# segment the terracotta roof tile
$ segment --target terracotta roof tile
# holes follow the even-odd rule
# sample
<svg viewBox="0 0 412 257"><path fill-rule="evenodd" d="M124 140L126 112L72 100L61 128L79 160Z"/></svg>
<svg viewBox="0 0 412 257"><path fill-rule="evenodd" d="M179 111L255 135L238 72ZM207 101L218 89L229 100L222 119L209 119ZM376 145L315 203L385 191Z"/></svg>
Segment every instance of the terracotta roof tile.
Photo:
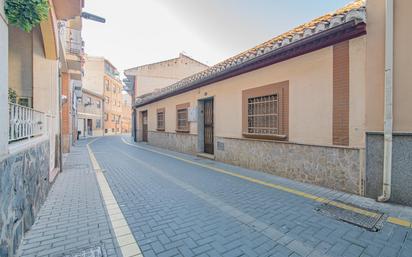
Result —
<svg viewBox="0 0 412 257"><path fill-rule="evenodd" d="M334 27L354 19L366 22L365 1L367 0L357 0L332 13L327 14L310 21L265 42L259 45L221 62L203 71L193 75L178 82L146 97L138 99L136 103L140 105L174 91L191 85L199 81L214 75L218 74L238 65L240 65L247 61L280 48L289 44L300 40L304 38Z"/></svg>

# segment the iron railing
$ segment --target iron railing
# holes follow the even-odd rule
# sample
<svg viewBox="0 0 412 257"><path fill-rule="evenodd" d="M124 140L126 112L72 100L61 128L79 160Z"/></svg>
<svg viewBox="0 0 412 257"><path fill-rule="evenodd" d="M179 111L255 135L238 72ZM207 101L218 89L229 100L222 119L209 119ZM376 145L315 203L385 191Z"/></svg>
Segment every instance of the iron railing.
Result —
<svg viewBox="0 0 412 257"><path fill-rule="evenodd" d="M65 43L66 51L71 54L76 54L78 55L83 54L84 50L84 43L81 36L81 31L73 29L66 29L66 38Z"/></svg>
<svg viewBox="0 0 412 257"><path fill-rule="evenodd" d="M45 118L45 114L41 112L35 110L31 108L12 103L9 103L9 143L21 140L43 135L46 129Z"/></svg>
<svg viewBox="0 0 412 257"><path fill-rule="evenodd" d="M80 55L83 54L84 50L83 49L83 43L79 43L74 41L66 41L66 52L72 54L76 55Z"/></svg>

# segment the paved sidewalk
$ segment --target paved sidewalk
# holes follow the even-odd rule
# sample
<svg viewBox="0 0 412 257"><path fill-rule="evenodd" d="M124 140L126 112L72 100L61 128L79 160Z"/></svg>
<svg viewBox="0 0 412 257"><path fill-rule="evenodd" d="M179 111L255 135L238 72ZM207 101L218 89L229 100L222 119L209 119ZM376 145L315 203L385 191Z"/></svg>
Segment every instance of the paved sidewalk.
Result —
<svg viewBox="0 0 412 257"><path fill-rule="evenodd" d="M21 256L25 257L48 256L105 256L109 257L120 256L117 252L116 240L102 200L95 173L92 169L86 145L89 141L78 141L78 145L72 148L72 152L68 154L64 163L64 172L59 175L38 215L34 224L31 229L25 236L19 250ZM89 253L89 255L80 255L84 253Z"/></svg>

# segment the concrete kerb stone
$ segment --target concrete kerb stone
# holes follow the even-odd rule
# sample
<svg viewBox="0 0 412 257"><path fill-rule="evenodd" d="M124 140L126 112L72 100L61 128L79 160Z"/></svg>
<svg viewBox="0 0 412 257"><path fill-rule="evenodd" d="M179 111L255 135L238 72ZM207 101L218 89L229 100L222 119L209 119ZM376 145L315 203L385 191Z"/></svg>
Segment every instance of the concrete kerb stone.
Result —
<svg viewBox="0 0 412 257"><path fill-rule="evenodd" d="M95 139L87 144L88 151L93 167L96 172L97 179L105 205L107 209L112 226L116 236L116 239L123 257L135 257L143 256L140 248L136 241L122 212L118 205L116 200L104 175L101 171L100 165L98 163L89 145L99 139Z"/></svg>

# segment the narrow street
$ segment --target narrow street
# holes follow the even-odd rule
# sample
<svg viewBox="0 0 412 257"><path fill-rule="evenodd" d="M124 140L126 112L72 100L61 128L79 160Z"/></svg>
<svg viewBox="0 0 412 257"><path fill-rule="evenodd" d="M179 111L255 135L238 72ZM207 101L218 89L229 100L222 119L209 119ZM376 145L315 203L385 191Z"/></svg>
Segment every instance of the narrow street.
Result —
<svg viewBox="0 0 412 257"><path fill-rule="evenodd" d="M0 0L0 257L236 257L245 256L270 257L412 257L412 52L411 20L412 0L219 1L205 0L190 1L148 0L134 1L80 0Z"/></svg>
<svg viewBox="0 0 412 257"><path fill-rule="evenodd" d="M373 200L295 182L273 176L187 155L175 153L151 147L143 144L135 145L125 137L105 137L94 140L80 143L81 153L77 152L77 156L87 160L86 143L90 143L90 148L107 181L127 224L112 218L110 204L106 200L104 189L103 194L110 219L100 215L101 222L82 222L91 225L112 221L110 225L104 225L104 232L98 230L97 235L107 235L100 239L94 236L77 246L72 241L69 248L63 246L58 252L54 243L49 244L51 250L40 247L43 243L36 247L29 244L42 239L36 231L48 232L44 228L44 209L51 211L56 208L60 210L76 205L75 201L82 201L84 209L99 210L102 203L98 203L77 198L73 200L73 196L60 198L58 203L47 201L32 229L23 243L23 256L64 256L82 248L100 245L103 253L109 250L110 256L126 256L125 251L114 251L124 244L119 239L118 227L130 229L133 236L126 244L137 244L143 256L323 256L393 256L410 257L412 250L412 229L385 221L380 232L373 232L323 215L314 210L322 204L307 197L314 195L381 209L389 216L400 216L410 220L412 215L411 208L391 205L376 204ZM85 230L84 225L65 232L54 230L53 242L57 242L59 237L68 239L70 234ZM83 187L90 194L96 191L97 180L78 177L84 182L76 186ZM64 187L63 182L68 173L62 173L54 187L49 198L53 199L59 187ZM77 225L86 217L78 212L71 220ZM96 235L93 229L88 228L89 235ZM296 190L307 194L296 195ZM129 256L141 256L139 252ZM79 170L70 172L83 172Z"/></svg>

